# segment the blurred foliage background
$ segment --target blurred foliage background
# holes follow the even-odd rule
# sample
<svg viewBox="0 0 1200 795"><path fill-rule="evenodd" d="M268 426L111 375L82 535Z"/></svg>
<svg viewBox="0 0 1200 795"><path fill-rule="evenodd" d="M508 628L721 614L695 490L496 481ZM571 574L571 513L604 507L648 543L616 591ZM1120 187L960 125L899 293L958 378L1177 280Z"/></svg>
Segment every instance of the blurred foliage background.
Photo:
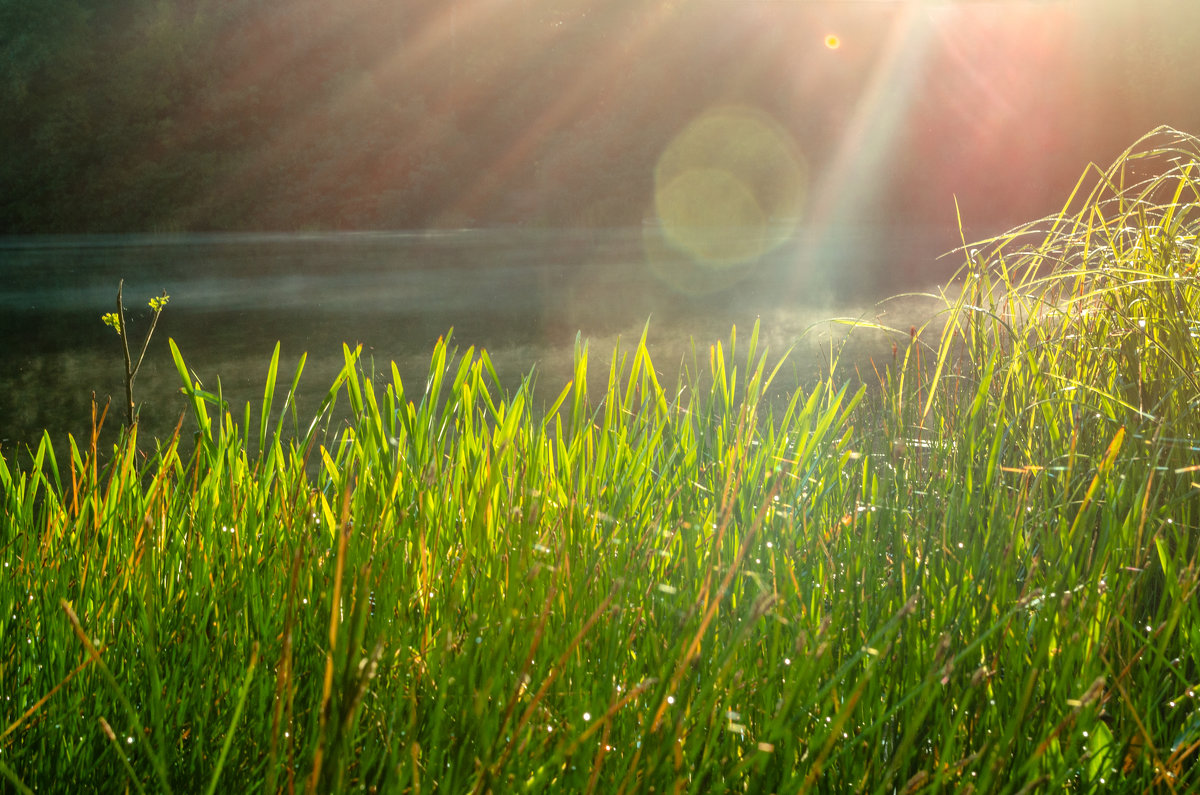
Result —
<svg viewBox="0 0 1200 795"><path fill-rule="evenodd" d="M379 0L0 0L0 233L413 228L521 223L568 226L629 225L653 216L653 173L657 159L675 134L705 110L724 104L750 105L774 117L794 138L817 180L809 213L844 212L819 183L868 179L871 188L846 200L857 223L877 217L904 222L952 219L955 194L969 220L1000 224L1052 211L1089 160L1106 163L1140 134L1160 123L1195 132L1200 118L1193 44L1200 4L1162 0L1139 2L888 3L560 0L399 2ZM825 45L830 32L840 37L836 51Z"/></svg>

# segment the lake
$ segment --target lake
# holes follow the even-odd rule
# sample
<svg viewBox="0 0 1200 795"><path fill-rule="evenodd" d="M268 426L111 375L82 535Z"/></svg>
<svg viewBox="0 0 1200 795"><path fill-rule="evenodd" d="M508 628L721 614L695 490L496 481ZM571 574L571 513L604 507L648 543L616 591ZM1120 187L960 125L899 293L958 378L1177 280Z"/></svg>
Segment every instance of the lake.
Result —
<svg viewBox="0 0 1200 795"><path fill-rule="evenodd" d="M56 442L88 432L92 393L101 403L113 396L112 431L124 392L120 340L99 318L115 308L116 287L122 278L131 336L138 347L149 321L148 299L166 291L170 297L134 388L144 434L169 434L185 405L166 341L172 337L207 390L220 386L239 416L245 402L261 396L271 350L281 342L280 381L284 390L302 353L309 354L300 393L313 409L342 365L341 343L362 343L365 358L383 375L395 360L411 396L421 390L435 340L451 329L460 352L468 346L486 347L506 384L515 384L536 365L542 390L557 394L569 377L576 333L590 340L594 371L604 370L617 339L632 345L648 319L650 347L658 369L672 379L692 346L703 361L710 343L727 338L732 325L747 336L757 317L772 351L798 346L782 391L824 369L830 343L845 327L813 324L834 316L868 317L904 329L930 315L932 303L874 304L882 296L920 287L953 270L952 259L934 263L935 255L954 246L954 230L849 230L797 237L743 267L702 268L671 252L655 226L640 229L573 230L501 229L382 233L7 238L0 243L0 450L8 457L49 430ZM881 335L857 332L845 363L860 363L891 349Z"/></svg>

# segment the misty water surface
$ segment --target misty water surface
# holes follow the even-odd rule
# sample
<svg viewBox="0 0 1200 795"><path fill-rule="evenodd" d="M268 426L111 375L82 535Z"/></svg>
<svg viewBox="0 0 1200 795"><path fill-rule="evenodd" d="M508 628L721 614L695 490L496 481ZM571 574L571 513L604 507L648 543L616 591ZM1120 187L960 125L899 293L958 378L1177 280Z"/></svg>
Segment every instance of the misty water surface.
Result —
<svg viewBox="0 0 1200 795"><path fill-rule="evenodd" d="M119 337L99 321L102 313L114 310L117 285L123 277L129 327L137 343L149 323L146 301L164 291L171 296L135 386L143 433L169 434L185 405L166 341L172 337L207 390L221 388L240 418L244 402L260 397L274 342L281 342L280 388L284 390L302 353L309 355L301 387L302 407L313 411L342 364L342 344L362 344L368 368L373 362L381 381L396 360L410 396L420 394L435 341L451 329L458 349L485 346L510 386L536 366L543 395L559 391L569 378L576 333L590 342L593 357L605 364L618 339L631 346L648 319L655 364L671 381L693 349L703 362L711 343L726 338L734 324L745 337L760 318L765 342L777 353L795 344L794 366L778 384L781 392L825 369L831 340L843 329L811 324L832 316L863 316L903 328L928 316L930 305L910 302L875 307L876 299L899 291L897 273L945 274L952 265L933 262L934 253L949 245L946 229L899 235L860 229L816 239L799 238L750 265L716 272L666 257L647 242L658 230L465 230L407 233L9 238L0 250L0 445L7 456L48 430L56 442L87 433L93 392L101 405L112 396L117 419L123 388ZM846 367L891 348L881 336L859 332Z"/></svg>

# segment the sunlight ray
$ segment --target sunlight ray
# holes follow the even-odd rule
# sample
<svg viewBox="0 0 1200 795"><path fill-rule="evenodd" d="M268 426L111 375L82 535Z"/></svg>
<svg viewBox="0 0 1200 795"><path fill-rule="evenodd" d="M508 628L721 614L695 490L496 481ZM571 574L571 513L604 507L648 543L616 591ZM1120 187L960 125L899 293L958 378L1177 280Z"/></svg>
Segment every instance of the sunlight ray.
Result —
<svg viewBox="0 0 1200 795"><path fill-rule="evenodd" d="M519 169L528 165L546 136L577 116L590 98L614 74L628 69L653 41L661 29L671 19L670 12L662 12L652 19L644 17L642 26L629 38L615 41L578 76L571 90L560 95L525 126L521 133L506 149L495 156L487 170L459 196L453 207L453 214L468 217L505 185L506 181Z"/></svg>
<svg viewBox="0 0 1200 795"><path fill-rule="evenodd" d="M836 232L840 227L861 219L863 207L871 204L881 191L880 181L887 172L886 160L903 155L895 150L895 135L909 106L921 68L926 59L929 30L917 8L905 4L893 22L883 49L872 72L866 89L856 103L850 120L834 151L834 155L815 184L805 239L799 258L800 263L829 261L830 246L846 244L845 236ZM797 272L795 288L799 288L810 276L805 272ZM851 252L838 252L832 261L844 261Z"/></svg>

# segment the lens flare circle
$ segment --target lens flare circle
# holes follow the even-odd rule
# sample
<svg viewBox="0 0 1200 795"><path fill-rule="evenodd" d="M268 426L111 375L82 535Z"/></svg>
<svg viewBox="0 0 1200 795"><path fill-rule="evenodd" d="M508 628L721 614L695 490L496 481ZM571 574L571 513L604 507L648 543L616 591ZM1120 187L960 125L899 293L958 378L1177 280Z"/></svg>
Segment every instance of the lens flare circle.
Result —
<svg viewBox="0 0 1200 795"><path fill-rule="evenodd" d="M841 44L841 40L839 36L831 33L824 38L824 44L827 49L834 50L840 48Z"/></svg>
<svg viewBox="0 0 1200 795"><path fill-rule="evenodd" d="M792 139L784 129L766 113L753 108L736 106L715 108L699 116L671 141L660 157L655 170L655 213L666 243L702 266L720 268L752 262L790 239L801 216L808 183L807 165Z"/></svg>

